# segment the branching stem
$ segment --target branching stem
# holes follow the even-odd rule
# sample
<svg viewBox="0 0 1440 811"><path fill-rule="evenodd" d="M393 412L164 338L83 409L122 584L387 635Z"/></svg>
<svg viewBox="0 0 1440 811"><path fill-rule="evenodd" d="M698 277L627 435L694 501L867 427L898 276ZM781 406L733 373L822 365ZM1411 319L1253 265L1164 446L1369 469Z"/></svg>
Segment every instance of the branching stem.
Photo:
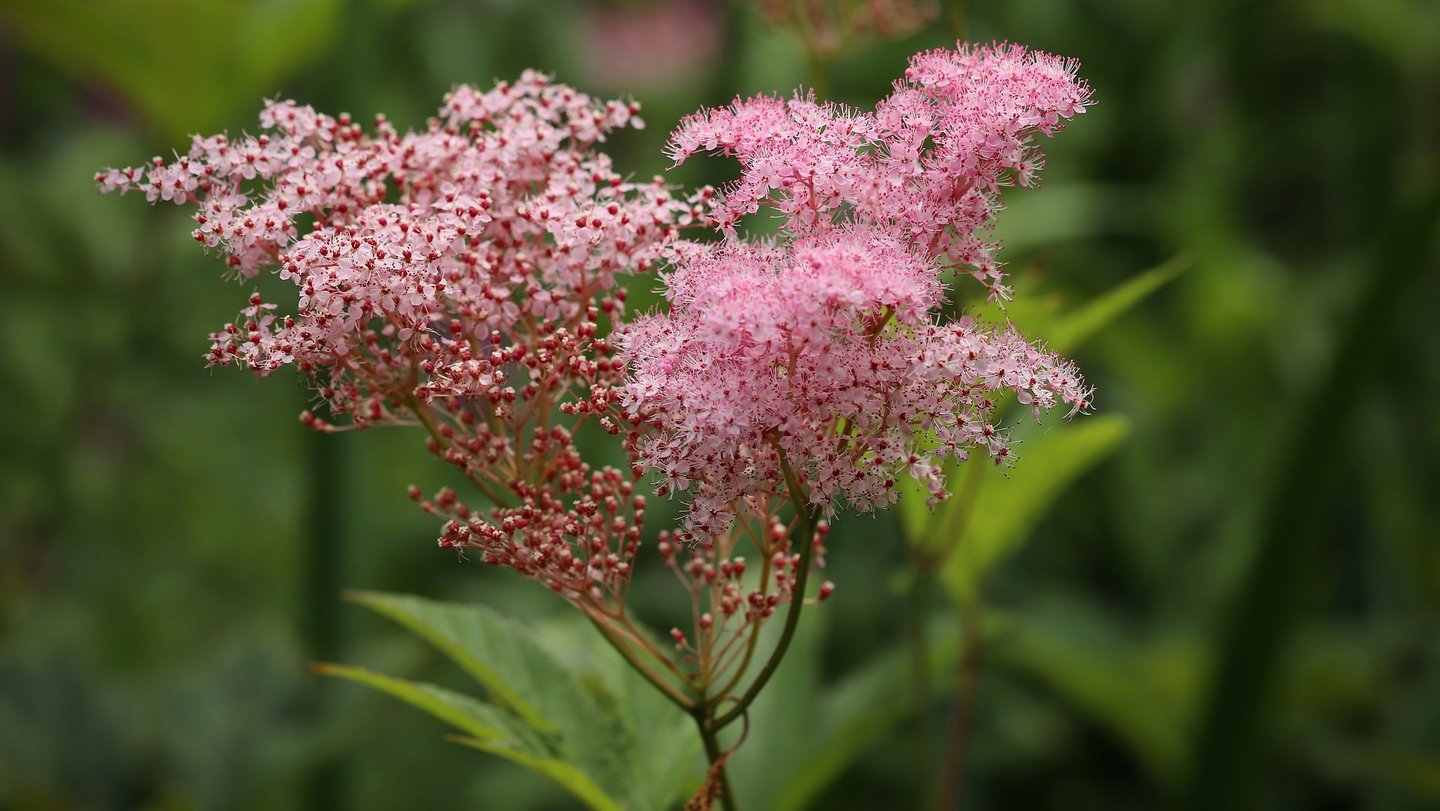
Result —
<svg viewBox="0 0 1440 811"><path fill-rule="evenodd" d="M732 708L714 720L714 729L721 729L743 716L745 712L775 672L784 656L794 636L804 604L805 590L811 565L815 536L820 517L820 508L809 503L809 496L797 475L788 462L783 451L778 449L781 466L792 502L801 518L799 529L800 557L789 605L781 637L771 655L753 682Z"/></svg>
<svg viewBox="0 0 1440 811"><path fill-rule="evenodd" d="M657 671L626 643L624 637L608 624L605 618L590 611L585 611L586 615L616 651L620 653L633 668L683 711L691 714L696 703L671 682Z"/></svg>

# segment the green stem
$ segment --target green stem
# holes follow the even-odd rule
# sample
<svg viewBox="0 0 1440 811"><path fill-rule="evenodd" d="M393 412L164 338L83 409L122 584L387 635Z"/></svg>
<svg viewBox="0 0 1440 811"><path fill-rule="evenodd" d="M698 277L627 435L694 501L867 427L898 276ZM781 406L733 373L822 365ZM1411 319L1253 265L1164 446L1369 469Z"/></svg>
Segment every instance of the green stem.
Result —
<svg viewBox="0 0 1440 811"><path fill-rule="evenodd" d="M923 792L930 781L931 765L933 757L928 718L928 710L932 693L929 676L930 666L928 644L928 625L931 587L934 581L933 573L917 564L914 568L914 581L911 588L911 616L909 641L911 650L912 682L916 708L914 719L916 785Z"/></svg>
<svg viewBox="0 0 1440 811"><path fill-rule="evenodd" d="M345 648L346 623L341 613L339 596L352 556L353 504L351 440L338 436L307 432L309 502L306 511L308 541L303 566L306 653L312 660L335 661ZM371 85L376 49L372 44L377 22L372 0L345 0L341 9L334 71L328 78L332 104L342 109L353 108ZM342 808L350 805L350 759L338 753L315 760L304 777L301 788L302 806L314 808ZM333 716L328 689L325 696L313 696L310 705L317 725Z"/></svg>
<svg viewBox="0 0 1440 811"><path fill-rule="evenodd" d="M790 497L801 517L800 528L800 560L781 638L760 672L750 686L729 711L715 719L713 729L719 730L741 717L777 669L793 638L804 603L805 590L811 565L815 535L820 515L819 507L809 504L808 495L785 457L784 452L777 448Z"/></svg>
<svg viewBox="0 0 1440 811"><path fill-rule="evenodd" d="M757 648L760 634L758 627L752 626L749 631L744 654L739 665L725 685L720 689L714 692L711 702L716 704L725 696L729 694L742 679L750 664ZM762 560L759 587L762 593L768 590L772 556L757 542L757 547L760 551Z"/></svg>
<svg viewBox="0 0 1440 811"><path fill-rule="evenodd" d="M340 611L339 595L349 568L346 539L352 529L350 473L353 466L348 438L309 431L303 441L307 452L307 503L305 508L306 536L302 567L302 630L307 658L313 661L335 661L342 657L347 622ZM302 789L306 807L343 807L348 794L346 760L338 755L318 759L305 776ZM312 688L306 702L317 726L330 718L333 713L331 692Z"/></svg>
<svg viewBox="0 0 1440 811"><path fill-rule="evenodd" d="M688 713L693 712L696 705L673 684L637 655L611 627L589 611L584 611L586 615L610 645L641 675L682 710Z"/></svg>
<svg viewBox="0 0 1440 811"><path fill-rule="evenodd" d="M966 764L974 723L976 693L982 665L983 638L981 605L976 601L967 601L961 608L961 635L962 657L947 729L946 752L938 801L935 807L938 811L954 811L960 807Z"/></svg>
<svg viewBox="0 0 1440 811"><path fill-rule="evenodd" d="M721 790L720 798L726 811L740 811L723 760L726 755L721 749L718 738L719 726L715 724L713 719L707 718L705 707L696 709L692 716L695 720L705 747L708 761L712 764L715 778L718 782Z"/></svg>
<svg viewBox="0 0 1440 811"><path fill-rule="evenodd" d="M407 401L407 406L420 422L432 438L443 448L449 448L454 444L444 437L431 411L414 396L410 396ZM465 471L463 474L482 495L489 499L496 507L505 505L506 501L500 498L498 492L494 490L475 474Z"/></svg>
<svg viewBox="0 0 1440 811"><path fill-rule="evenodd" d="M947 0L946 9L947 25L951 35L958 41L965 41L967 34L967 29L965 19L965 0Z"/></svg>

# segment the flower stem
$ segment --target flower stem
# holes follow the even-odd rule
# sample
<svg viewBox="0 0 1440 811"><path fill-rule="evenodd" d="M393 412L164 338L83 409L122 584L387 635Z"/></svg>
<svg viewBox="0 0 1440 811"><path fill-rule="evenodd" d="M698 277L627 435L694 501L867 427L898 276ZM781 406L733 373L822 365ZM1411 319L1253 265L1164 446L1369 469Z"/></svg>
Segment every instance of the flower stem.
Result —
<svg viewBox="0 0 1440 811"><path fill-rule="evenodd" d="M685 696L683 692L646 662L624 641L623 637L607 624L606 620L588 610L583 611L606 640L633 668L679 708L688 713L692 712L695 706L691 699Z"/></svg>
<svg viewBox="0 0 1440 811"><path fill-rule="evenodd" d="M911 651L912 687L915 698L914 722L916 783L923 795L931 780L933 755L928 714L931 700L930 666L928 633L931 587L935 578L929 569L916 565L913 572L914 581L911 585L911 616L909 642Z"/></svg>
<svg viewBox="0 0 1440 811"><path fill-rule="evenodd" d="M783 450L779 450L781 465L792 502L801 516L801 522L798 529L800 536L800 560L781 637L762 669L745 693L738 699L733 707L714 721L714 730L721 729L741 717L777 669L795 633L804 603L804 596L811 563L815 536L820 516L820 509L815 505L810 504L808 495L785 457Z"/></svg>
<svg viewBox="0 0 1440 811"><path fill-rule="evenodd" d="M692 716L695 720L705 747L707 758L711 765L711 778L720 787L720 799L726 811L740 811L726 768L725 760L729 755L721 749L718 737L719 727L712 718L706 717L707 709L703 706L696 709Z"/></svg>
<svg viewBox="0 0 1440 811"><path fill-rule="evenodd" d="M939 811L954 811L960 807L966 763L973 729L976 693L982 665L983 633L981 628L982 614L979 602L972 600L961 605L961 637L962 657L948 724L946 750L939 798L935 808Z"/></svg>
<svg viewBox="0 0 1440 811"><path fill-rule="evenodd" d="M407 400L407 406L420 422L432 438L443 448L451 447L453 443L444 437L432 413L429 408L412 395ZM507 502L500 498L499 494L475 474L465 471L464 475L481 494L487 498L496 506L502 506Z"/></svg>
<svg viewBox="0 0 1440 811"><path fill-rule="evenodd" d="M949 32L958 42L966 39L965 5L964 0L946 0L946 15Z"/></svg>

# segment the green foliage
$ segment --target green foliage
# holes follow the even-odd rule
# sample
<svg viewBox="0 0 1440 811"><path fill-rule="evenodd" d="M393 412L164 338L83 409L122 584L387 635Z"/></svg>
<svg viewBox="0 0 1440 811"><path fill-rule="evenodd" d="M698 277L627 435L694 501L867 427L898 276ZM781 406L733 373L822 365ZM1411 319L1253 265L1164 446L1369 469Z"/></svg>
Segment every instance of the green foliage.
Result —
<svg viewBox="0 0 1440 811"><path fill-rule="evenodd" d="M334 665L319 665L317 672L362 684L397 698L463 731L467 736L452 736L452 740L504 758L546 776L572 793L589 807L598 811L618 811L624 807L609 795L580 768L570 763L554 742L544 739L531 728L528 721L491 704L433 685L378 674L359 668Z"/></svg>
<svg viewBox="0 0 1440 811"><path fill-rule="evenodd" d="M1050 145L1042 189L1012 189L995 227L1020 296L1006 311L978 310L1070 352L1100 392L1095 415L1023 430L1009 478L981 464L955 471L956 496L935 513L908 496L898 517L908 539L962 537L941 576L947 597L983 594L988 627L966 807L1147 809L1177 805L1196 763L1192 735L1214 714L1214 750L1251 774L1234 806L1406 810L1436 807L1440 719L1440 567L1433 527L1440 526L1440 335L1431 324L1440 286L1434 242L1408 246L1397 263L1419 280L1346 339L1358 359L1293 442L1313 449L1292 487L1331 477L1326 497L1276 502L1272 471L1284 469L1295 404L1329 368L1346 314L1380 266L1372 258L1411 198L1436 186L1437 6L1424 0L1078 4L1022 0L968 6L969 36L1012 40L1079 57L1100 103ZM6 72L0 152L0 519L0 805L9 808L554 808L576 803L536 772L436 742L432 719L372 693L302 682L301 607L339 599L302 591L312 549L305 504L319 492L294 415L306 402L288 383L201 368L206 333L234 316L243 289L217 282L220 265L196 252L175 209L94 195L92 172L184 147L188 133L248 125L263 97L283 96L418 126L446 87L544 68L587 90L602 82L582 59L612 3L79 0L12 0L0 5ZM837 595L803 621L800 642L757 707L735 769L750 806L885 808L919 799L910 732L895 723L916 705L896 644L907 621L894 585L910 567L889 518L836 520L828 557ZM410 434L378 431L324 440L349 445L344 544L320 562L348 587L428 594L522 616L541 665L571 673L573 701L628 720L637 772L628 782L672 785L667 804L697 779L694 732L580 625L549 619L557 604L528 583L431 553L432 520L407 506L403 487L446 484ZM726 4L718 56L684 86L639 93L650 129L611 141L617 165L642 177L665 167L660 145L670 124L695 106L808 81L793 40L739 4ZM458 706L483 706L503 739L450 725L462 737L565 762L617 804L626 798L560 753L568 730L516 671L469 653L484 678ZM833 97L869 106L914 50L946 44L942 26L838 56L830 76ZM404 682L455 686L414 637L353 633L346 621L324 643ZM1257 680L1256 656L1231 655L1232 688L1213 682L1222 623L1249 624L1274 664L1262 701L1236 703ZM668 625L688 607L667 601L667 580L643 573L631 595L637 614ZM934 686L953 657L951 606L934 602ZM1298 537L1306 548L1294 561L1254 576L1257 548ZM733 166L715 160L683 166L674 181L725 183ZM1022 479L1049 457L1069 467L1064 482ZM650 520L662 528L678 502L655 501ZM987 517L1014 504L1026 514L986 528ZM431 631L436 644L464 652L459 635ZM1252 601L1237 611L1237 586L1250 579ZM352 28L382 33L358 46Z"/></svg>
<svg viewBox="0 0 1440 811"><path fill-rule="evenodd" d="M1201 651L1194 638L1147 643L1131 640L1085 606L1051 604L1041 610L1008 617L993 643L994 658L1007 671L1037 680L1067 704L1084 713L1143 764L1154 780L1171 787L1183 776L1188 733L1198 695L1196 668Z"/></svg>
<svg viewBox="0 0 1440 811"><path fill-rule="evenodd" d="M258 110L260 99L272 96L284 79L322 57L336 43L340 15L354 12L341 0L266 0L257 3L238 0L127 0L123 2L88 2L84 0L13 0L0 9L0 15L22 47L80 77L101 75L140 107L161 136L171 141L198 132L209 132L232 123L236 110ZM381 0L390 7L406 4L409 0Z"/></svg>
<svg viewBox="0 0 1440 811"><path fill-rule="evenodd" d="M1114 451L1129 432L1128 420L1118 415L1099 415L1031 436L1018 448L1023 460L1003 476L979 476L967 515L959 513L965 506L960 497L951 498L938 513L939 542L948 542L951 532L962 532L941 574L941 580L959 602L979 600L981 583L988 572L1020 544L1064 489ZM956 525L963 519L963 529Z"/></svg>
<svg viewBox="0 0 1440 811"><path fill-rule="evenodd" d="M926 701L915 693L911 653L901 645L890 649L833 682L826 680L818 654L829 624L824 610L806 615L785 662L753 708L754 723L735 759L734 775L742 806L790 811L815 807L823 792L837 780L872 746L905 720L924 710ZM952 623L939 623L929 636L929 679L940 684L948 679L958 657L957 639Z"/></svg>
<svg viewBox="0 0 1440 811"><path fill-rule="evenodd" d="M592 649L585 667L572 660L567 667L530 629L481 606L464 606L399 595L355 593L351 600L395 621L432 644L484 687L488 702L433 685L379 674L362 668L333 665L317 665L319 672L364 684L413 705L463 732L457 741L504 758L546 776L596 811L663 809L671 806L697 780L699 741L686 717L633 673L617 654ZM601 645L590 635L563 634L566 643Z"/></svg>
<svg viewBox="0 0 1440 811"><path fill-rule="evenodd" d="M1168 262L1137 275L1074 311L1058 318L1052 326L1040 328L1037 334L1046 336L1047 343L1056 351L1064 353L1076 348L1116 319L1139 304L1146 298L1173 280L1191 264L1187 257L1179 257Z"/></svg>
<svg viewBox="0 0 1440 811"><path fill-rule="evenodd" d="M92 3L79 0L23 0L5 5L4 17L25 47L83 77L95 73L105 76L141 107L167 140L227 125L236 108L256 107L258 99L272 93L280 79L319 55L332 41L339 0L245 3L232 0L138 0L122 3Z"/></svg>
<svg viewBox="0 0 1440 811"><path fill-rule="evenodd" d="M1019 429L1025 463L1006 471L1002 482L978 467L980 459L965 468L953 462L946 466L953 496L933 511L925 506L922 489L908 481L900 506L909 544L926 557L938 556L943 566L942 579L958 602L971 604L980 600L980 584L987 572L1022 542L1053 501L1070 484L1113 452L1130 432L1125 417L1106 415L1086 418L1058 430ZM1030 302L1023 314L1005 313L988 304L991 321L1007 316L1030 334L1047 336L1055 350L1068 353L1181 274L1191 263L1182 256L1138 275L1077 308L1061 314L1058 303L1035 295L1021 300Z"/></svg>
<svg viewBox="0 0 1440 811"><path fill-rule="evenodd" d="M813 734L807 737L801 762L807 766L793 775L773 807L779 809L802 809L814 807L820 793L838 779L872 746L909 717L925 710L925 700L913 691L914 673L909 651L892 649L836 682L810 693L814 715ZM928 653L929 678L934 683L945 683L953 669L959 653L953 628L942 624L929 640Z"/></svg>
<svg viewBox="0 0 1440 811"><path fill-rule="evenodd" d="M1194 263L1189 257L1182 255L1136 275L1076 307L1066 309L1060 299L1037 288L1037 283L1027 276L1016 282L1021 291L1014 302L1007 303L1003 309L996 303L985 303L974 308L980 319L992 323L1012 323L1026 335L1039 336L1049 348L1062 354L1068 354L1186 271ZM1043 239L1043 235L1032 235L1031 239Z"/></svg>

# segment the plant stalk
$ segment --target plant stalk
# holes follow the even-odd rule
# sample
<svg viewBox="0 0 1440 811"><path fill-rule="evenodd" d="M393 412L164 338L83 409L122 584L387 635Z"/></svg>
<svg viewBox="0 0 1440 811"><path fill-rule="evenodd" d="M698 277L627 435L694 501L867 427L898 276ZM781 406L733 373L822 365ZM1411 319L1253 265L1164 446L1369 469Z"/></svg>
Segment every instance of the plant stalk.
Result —
<svg viewBox="0 0 1440 811"><path fill-rule="evenodd" d="M606 640L631 666L635 670L660 691L669 700L687 713L693 712L695 704L666 678L657 672L626 644L623 638L610 627L600 618L588 611L583 611Z"/></svg>
<svg viewBox="0 0 1440 811"><path fill-rule="evenodd" d="M705 749L708 761L711 763L712 775L720 788L720 799L726 811L739 811L739 806L735 798L724 760L728 756L721 748L718 737L719 727L714 724L714 719L706 716L707 710L704 706L696 708L693 716L697 724Z"/></svg>
<svg viewBox="0 0 1440 811"><path fill-rule="evenodd" d="M779 451L783 471L791 499L800 515L800 560L781 637L759 674L733 707L714 721L716 731L740 718L775 672L793 638L804 603L806 587L813 554L814 540L820 517L820 508L810 504L808 495L785 457L783 451Z"/></svg>
<svg viewBox="0 0 1440 811"><path fill-rule="evenodd" d="M971 600L961 606L961 635L962 657L955 690L955 694L947 726L947 743L940 790L935 808L939 811L955 811L960 808L967 760L973 730L976 702L976 693L981 672L983 647L982 612L979 602Z"/></svg>
<svg viewBox="0 0 1440 811"><path fill-rule="evenodd" d="M928 647L930 602L931 587L934 581L933 572L916 564L913 573L915 579L911 586L911 615L909 642L911 651L912 685L915 701L914 722L916 785L924 793L931 780L933 755L928 714L932 692L930 681L930 660Z"/></svg>
<svg viewBox="0 0 1440 811"><path fill-rule="evenodd" d="M946 7L947 26L951 36L958 41L966 40L967 30L965 16L965 0L947 0Z"/></svg>

